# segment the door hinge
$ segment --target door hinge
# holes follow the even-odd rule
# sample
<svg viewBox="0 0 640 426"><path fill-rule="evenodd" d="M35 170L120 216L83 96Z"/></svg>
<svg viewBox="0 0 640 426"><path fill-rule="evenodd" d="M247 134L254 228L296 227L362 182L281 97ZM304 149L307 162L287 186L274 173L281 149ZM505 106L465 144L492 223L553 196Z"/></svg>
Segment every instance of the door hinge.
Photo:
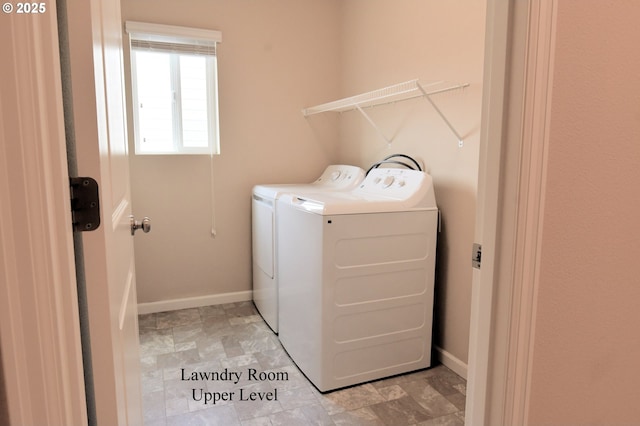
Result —
<svg viewBox="0 0 640 426"><path fill-rule="evenodd" d="M472 264L473 268L480 269L481 267L481 252L482 248L481 244L477 243L473 243L472 258Z"/></svg>
<svg viewBox="0 0 640 426"><path fill-rule="evenodd" d="M93 178L87 177L70 177L70 190L72 219L73 231L77 232L92 231L98 228L100 224L100 213L98 183Z"/></svg>

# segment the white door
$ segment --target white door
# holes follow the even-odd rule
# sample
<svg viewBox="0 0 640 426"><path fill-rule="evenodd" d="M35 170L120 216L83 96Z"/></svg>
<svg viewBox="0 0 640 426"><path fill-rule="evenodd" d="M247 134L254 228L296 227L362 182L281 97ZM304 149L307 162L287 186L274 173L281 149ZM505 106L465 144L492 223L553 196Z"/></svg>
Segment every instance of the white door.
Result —
<svg viewBox="0 0 640 426"><path fill-rule="evenodd" d="M130 224L131 209L123 69L122 26L119 0L69 0L67 4L68 49L70 78L65 88L72 90L72 112L67 110L67 117L72 116L76 144L78 175L92 177L97 180L100 188L101 226L95 231L83 233L84 258L93 376L97 422L101 425L134 425L142 423L140 387L137 309L133 246Z"/></svg>

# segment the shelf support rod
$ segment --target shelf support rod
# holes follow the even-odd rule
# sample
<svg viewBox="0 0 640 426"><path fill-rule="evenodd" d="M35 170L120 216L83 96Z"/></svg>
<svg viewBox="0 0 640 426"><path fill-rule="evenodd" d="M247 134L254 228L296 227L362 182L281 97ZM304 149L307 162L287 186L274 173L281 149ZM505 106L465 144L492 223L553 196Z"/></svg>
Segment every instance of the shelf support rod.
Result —
<svg viewBox="0 0 640 426"><path fill-rule="evenodd" d="M370 117L360 106L359 104L355 104L355 107L363 116L375 130L376 130L380 137L386 141L388 145L391 145L391 140L388 139L381 130Z"/></svg>
<svg viewBox="0 0 640 426"><path fill-rule="evenodd" d="M424 96L430 103L446 124L458 139L458 147L462 147L464 143L462 138L453 126L442 112L431 98L430 94L426 92L424 88L417 82L417 86Z"/></svg>

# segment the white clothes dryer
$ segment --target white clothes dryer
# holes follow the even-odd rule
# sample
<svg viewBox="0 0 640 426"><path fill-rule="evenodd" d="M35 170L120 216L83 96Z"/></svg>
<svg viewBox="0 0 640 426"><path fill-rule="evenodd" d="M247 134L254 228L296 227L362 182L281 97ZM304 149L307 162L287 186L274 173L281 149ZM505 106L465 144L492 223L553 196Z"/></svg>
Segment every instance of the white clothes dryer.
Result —
<svg viewBox="0 0 640 426"><path fill-rule="evenodd" d="M277 220L279 251L279 339L293 360L312 383L322 392L431 366L432 315L438 214L431 176L421 171L393 169L373 169L355 190L340 193L286 194L277 200Z"/></svg>
<svg viewBox="0 0 640 426"><path fill-rule="evenodd" d="M278 334L278 274L277 270L278 246L276 239L276 201L284 192L302 192L343 191L350 190L358 186L364 178L364 171L359 167L347 165L329 165L319 178L309 184L258 185L253 188L252 209L253 301L256 307L265 321L274 332Z"/></svg>

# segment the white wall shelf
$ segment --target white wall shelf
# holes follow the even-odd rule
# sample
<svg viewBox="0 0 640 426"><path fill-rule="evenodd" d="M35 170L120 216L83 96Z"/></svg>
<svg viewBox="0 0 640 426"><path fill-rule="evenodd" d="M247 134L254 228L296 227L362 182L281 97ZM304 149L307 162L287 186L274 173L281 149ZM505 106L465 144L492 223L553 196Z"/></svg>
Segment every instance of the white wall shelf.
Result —
<svg viewBox="0 0 640 426"><path fill-rule="evenodd" d="M449 83L440 81L423 85L416 79L346 98L303 109L302 113L306 117L316 114L327 112L344 112L352 110L358 110L386 142L390 144L391 140L387 138L371 118L364 110L366 108L398 102L419 97L426 98L457 138L460 148L463 144L463 139L430 96L450 91L463 89L469 86L469 83Z"/></svg>

